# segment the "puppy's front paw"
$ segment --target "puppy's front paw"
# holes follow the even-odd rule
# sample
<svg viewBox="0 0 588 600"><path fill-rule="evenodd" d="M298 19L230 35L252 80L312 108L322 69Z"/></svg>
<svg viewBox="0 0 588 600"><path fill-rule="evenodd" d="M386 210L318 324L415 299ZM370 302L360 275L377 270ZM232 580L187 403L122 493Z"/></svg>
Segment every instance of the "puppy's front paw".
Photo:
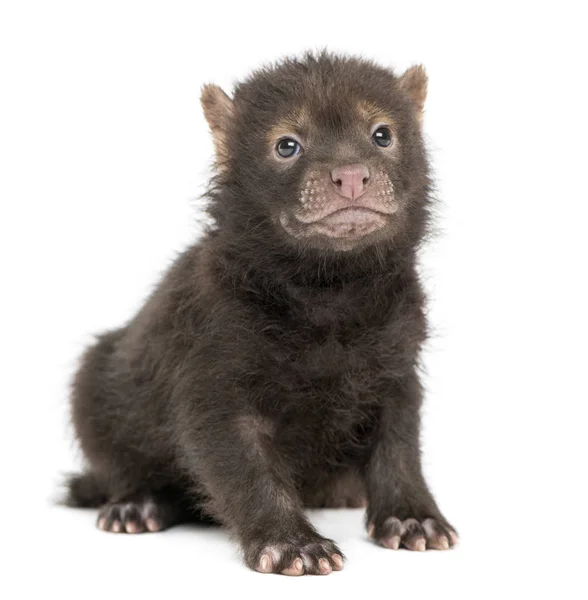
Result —
<svg viewBox="0 0 588 600"><path fill-rule="evenodd" d="M324 538L317 537L313 539L303 540L299 543L284 542L270 543L246 550L246 561L250 567L262 573L278 573L291 576L298 576L307 574L326 575L343 568L343 554L332 541Z"/></svg>
<svg viewBox="0 0 588 600"><path fill-rule="evenodd" d="M414 518L409 518L404 520L394 517L389 517L377 524L373 521L368 524L368 535L379 544L386 548L397 549L402 546L410 550L421 551L428 549L446 550L454 546L458 540L456 532L447 524L432 518L428 518L421 521Z"/></svg>

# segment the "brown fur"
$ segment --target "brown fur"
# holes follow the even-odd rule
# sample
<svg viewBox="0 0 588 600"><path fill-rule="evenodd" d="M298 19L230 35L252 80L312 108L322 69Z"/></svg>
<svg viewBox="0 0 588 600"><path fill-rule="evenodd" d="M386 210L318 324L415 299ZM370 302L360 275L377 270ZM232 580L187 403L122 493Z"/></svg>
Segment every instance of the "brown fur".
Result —
<svg viewBox="0 0 588 600"><path fill-rule="evenodd" d="M420 468L419 419L422 391L418 374L418 355L426 336L424 297L417 273L416 253L426 233L430 200L429 171L418 122L427 85L422 69L412 69L402 78L368 61L323 54L287 61L259 71L237 87L232 100L214 85L204 88L202 103L215 138L220 167L207 195L213 224L204 237L181 255L136 316L126 326L103 335L87 350L73 384L72 407L73 423L87 463L86 473L71 479L70 504L102 507L98 526L109 531L152 531L192 517L211 518L229 527L239 539L247 565L263 572L325 573L342 568L341 551L314 529L303 513L303 506L360 506L366 499L370 534L383 546L415 548L451 546L455 536L428 490ZM330 187L329 168L350 162L366 164L372 173L384 172L398 208L377 231L340 241L323 234L292 235L280 225L279 215L298 212L302 189L312 173ZM305 151L287 162L272 156L271 134L297 111L309 116L299 132ZM395 145L390 149L377 147L370 137L372 115L361 114L360 105L369 105L394 120ZM367 193L379 199L375 177ZM338 197L332 189L326 203Z"/></svg>

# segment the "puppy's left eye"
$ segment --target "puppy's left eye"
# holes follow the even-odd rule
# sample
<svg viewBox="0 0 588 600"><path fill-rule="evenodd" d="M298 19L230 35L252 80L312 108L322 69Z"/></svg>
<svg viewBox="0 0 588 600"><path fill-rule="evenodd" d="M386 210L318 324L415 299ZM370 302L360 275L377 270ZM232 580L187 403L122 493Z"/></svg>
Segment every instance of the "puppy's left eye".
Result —
<svg viewBox="0 0 588 600"><path fill-rule="evenodd" d="M377 146L384 147L389 147L392 143L392 134L391 130L387 127L378 127L372 135L372 139Z"/></svg>
<svg viewBox="0 0 588 600"><path fill-rule="evenodd" d="M276 147L276 151L279 156L283 158L290 158L296 155L300 152L301 147L299 143L295 140L291 138L283 138L277 143Z"/></svg>

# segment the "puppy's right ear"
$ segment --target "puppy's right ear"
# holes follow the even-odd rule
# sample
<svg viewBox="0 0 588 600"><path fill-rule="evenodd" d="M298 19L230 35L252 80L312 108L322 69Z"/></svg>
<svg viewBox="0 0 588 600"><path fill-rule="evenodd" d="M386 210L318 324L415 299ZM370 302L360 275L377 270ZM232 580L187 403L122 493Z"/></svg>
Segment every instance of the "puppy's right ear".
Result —
<svg viewBox="0 0 588 600"><path fill-rule="evenodd" d="M233 102L229 97L219 86L212 84L208 84L203 87L201 97L201 102L204 114L210 128L215 146L218 164L222 165L228 157L228 138L230 126L234 113L234 107Z"/></svg>

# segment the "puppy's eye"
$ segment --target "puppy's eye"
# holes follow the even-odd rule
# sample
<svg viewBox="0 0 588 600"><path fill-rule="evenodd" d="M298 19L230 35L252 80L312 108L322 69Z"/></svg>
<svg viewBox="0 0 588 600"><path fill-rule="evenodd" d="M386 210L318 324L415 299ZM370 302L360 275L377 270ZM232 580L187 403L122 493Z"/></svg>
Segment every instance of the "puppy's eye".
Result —
<svg viewBox="0 0 588 600"><path fill-rule="evenodd" d="M391 130L387 127L378 127L371 136L375 144L381 147L389 147L392 143L392 134Z"/></svg>
<svg viewBox="0 0 588 600"><path fill-rule="evenodd" d="M301 149L300 143L291 138L283 138L277 143L276 147L276 151L279 156L283 158L289 158L293 157L299 153Z"/></svg>

